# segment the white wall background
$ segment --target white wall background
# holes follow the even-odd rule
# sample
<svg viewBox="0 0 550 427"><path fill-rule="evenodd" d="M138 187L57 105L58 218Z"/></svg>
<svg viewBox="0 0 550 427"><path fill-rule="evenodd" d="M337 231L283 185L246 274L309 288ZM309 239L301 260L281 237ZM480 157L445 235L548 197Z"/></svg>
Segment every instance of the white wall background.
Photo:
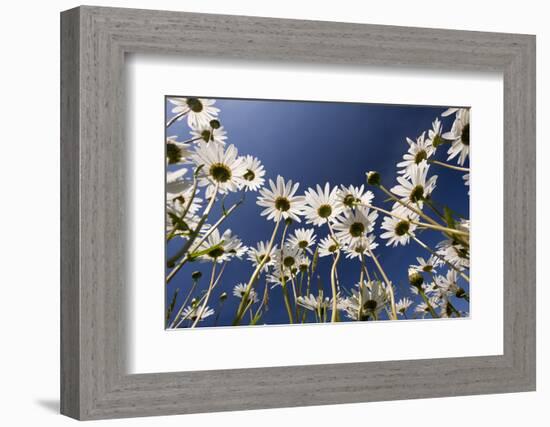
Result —
<svg viewBox="0 0 550 427"><path fill-rule="evenodd" d="M68 425L75 422L58 414L59 336L59 11L79 5L77 1L60 0L47 2L31 1L7 2L3 5L0 29L2 44L2 60L0 68L0 272L2 341L0 359L4 370L0 376L1 423L10 426L39 424L44 427ZM550 30L545 3L540 1L500 2L422 0L414 2L407 0L383 2L292 0L263 1L245 0L188 0L124 1L94 1L98 5L160 9L368 23L527 33L537 34L538 76L538 218L543 220L550 195L547 183L550 177L543 163L550 150L544 143L543 118L550 117ZM548 418L547 406L550 401L550 371L547 366L550 338L544 301L550 297L542 267L549 254L543 244L549 230L548 224L539 220L538 255L538 392L527 393L330 406L109 421L109 425L128 426L200 424L204 426L293 425L307 422L317 426L388 423L410 426L443 425L447 427L489 423L503 427L529 424L544 425Z"/></svg>

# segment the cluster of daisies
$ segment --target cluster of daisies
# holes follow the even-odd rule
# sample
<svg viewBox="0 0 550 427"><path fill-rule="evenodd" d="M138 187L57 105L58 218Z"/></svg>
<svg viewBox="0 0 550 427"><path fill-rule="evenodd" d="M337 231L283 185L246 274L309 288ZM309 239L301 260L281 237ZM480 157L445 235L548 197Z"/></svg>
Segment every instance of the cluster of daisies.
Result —
<svg viewBox="0 0 550 427"><path fill-rule="evenodd" d="M168 136L166 142L167 179L166 184L166 240L177 243L177 251L167 261L167 287L180 280L178 273L187 263L198 261L211 263L211 274L203 279L199 271L183 279L185 287L183 302L177 304L180 285L167 309L166 320L168 328L197 327L205 318L214 317L216 324L226 298L237 298L238 306L233 316L233 325L265 323L272 289L281 286L288 323L355 321L389 319L459 317L468 315L453 304L458 298L469 302L469 221L447 208L438 206L431 197L437 183L437 175L431 173L434 168L449 168L469 186L469 169L464 165L469 155L469 109L453 108L443 112L444 116L455 116L451 128L445 133L440 118L435 118L430 129L414 139L407 138L408 149L397 166L397 183L388 189L377 171L366 172L364 185L332 185L328 183L301 190L299 183L280 176L268 180L261 160L249 155L239 155L238 149L227 142L227 133L219 119L219 110L212 99L170 97L173 116L166 124L169 136L171 125L185 119L191 132L188 137ZM256 193L256 203L262 216L273 225L272 235L249 246L224 225L224 221L237 210L244 197L229 207L223 206L223 214L217 218L212 217L214 205L223 203L230 193ZM426 258L418 258L408 271L408 284L392 282L376 252L380 244L393 247L414 244L426 251ZM213 302L213 292L221 283L226 264L237 260L249 264L250 274L234 285L232 294L223 293ZM357 283L341 283L338 273L342 258L356 260L358 267ZM315 284L315 275L320 262L330 262L330 292ZM424 242L423 232L437 233L442 240L433 248ZM369 186L385 195L378 205ZM446 151L444 162L436 159L437 151ZM396 300L398 290L400 295L409 295ZM205 279L208 286L199 285Z"/></svg>

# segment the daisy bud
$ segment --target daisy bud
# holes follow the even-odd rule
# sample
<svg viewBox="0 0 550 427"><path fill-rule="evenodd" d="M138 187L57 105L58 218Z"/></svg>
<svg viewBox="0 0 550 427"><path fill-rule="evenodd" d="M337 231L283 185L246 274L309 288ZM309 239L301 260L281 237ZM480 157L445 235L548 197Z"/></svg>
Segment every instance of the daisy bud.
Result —
<svg viewBox="0 0 550 427"><path fill-rule="evenodd" d="M408 276L410 284L416 287L420 287L423 284L424 280L422 274L417 271L410 269L409 272L409 276Z"/></svg>
<svg viewBox="0 0 550 427"><path fill-rule="evenodd" d="M290 226L292 223L293 222L291 218L289 217L285 219L285 224L288 226Z"/></svg>
<svg viewBox="0 0 550 427"><path fill-rule="evenodd" d="M220 121L215 119L214 119L209 122L209 123L213 130L214 129L219 129L221 125Z"/></svg>
<svg viewBox="0 0 550 427"><path fill-rule="evenodd" d="M379 173L375 171L370 171L366 173L367 178L367 182L369 185L378 186L381 184L381 177Z"/></svg>
<svg viewBox="0 0 550 427"><path fill-rule="evenodd" d="M462 288L458 288L455 294L457 298L462 298L464 297L466 293L464 289Z"/></svg>
<svg viewBox="0 0 550 427"><path fill-rule="evenodd" d="M220 301L224 301L226 300L228 296L226 292L223 292L220 296L220 298L219 296Z"/></svg>
<svg viewBox="0 0 550 427"><path fill-rule="evenodd" d="M198 271L194 271L191 276L192 276L192 279L196 281L199 280L202 276L202 272Z"/></svg>
<svg viewBox="0 0 550 427"><path fill-rule="evenodd" d="M432 142L432 146L435 148L436 148L441 145L445 142L441 136L442 135L436 134L433 138Z"/></svg>

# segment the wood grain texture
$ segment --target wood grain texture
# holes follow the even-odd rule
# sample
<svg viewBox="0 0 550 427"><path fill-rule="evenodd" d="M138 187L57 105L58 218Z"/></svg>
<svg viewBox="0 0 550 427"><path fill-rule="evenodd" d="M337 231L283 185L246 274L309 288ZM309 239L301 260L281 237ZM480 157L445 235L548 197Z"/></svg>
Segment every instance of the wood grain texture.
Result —
<svg viewBox="0 0 550 427"><path fill-rule="evenodd" d="M62 13L62 198L62 344L61 412L78 420L298 406L535 390L535 36L231 16L108 8L82 7ZM502 71L504 78L504 354L499 356L244 369L233 370L127 375L125 367L126 350L125 295L129 274L125 256L128 234L125 228L128 141L124 138L125 102L124 57L128 53L168 54L241 60L290 61L297 66L308 63L352 67L375 65L444 69Z"/></svg>

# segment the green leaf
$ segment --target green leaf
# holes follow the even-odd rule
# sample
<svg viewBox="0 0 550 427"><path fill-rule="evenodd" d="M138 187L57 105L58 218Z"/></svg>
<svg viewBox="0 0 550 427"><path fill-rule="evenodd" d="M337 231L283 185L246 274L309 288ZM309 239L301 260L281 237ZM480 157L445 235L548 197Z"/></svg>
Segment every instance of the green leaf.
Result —
<svg viewBox="0 0 550 427"><path fill-rule="evenodd" d="M178 287L175 291L170 304L167 311L166 316L166 321L167 323L170 317L173 312L176 302L179 291L179 289Z"/></svg>
<svg viewBox="0 0 550 427"><path fill-rule="evenodd" d="M444 206L444 218L446 222L448 227L451 228L455 229L456 228L456 224L454 219L452 210L450 209L446 206Z"/></svg>

